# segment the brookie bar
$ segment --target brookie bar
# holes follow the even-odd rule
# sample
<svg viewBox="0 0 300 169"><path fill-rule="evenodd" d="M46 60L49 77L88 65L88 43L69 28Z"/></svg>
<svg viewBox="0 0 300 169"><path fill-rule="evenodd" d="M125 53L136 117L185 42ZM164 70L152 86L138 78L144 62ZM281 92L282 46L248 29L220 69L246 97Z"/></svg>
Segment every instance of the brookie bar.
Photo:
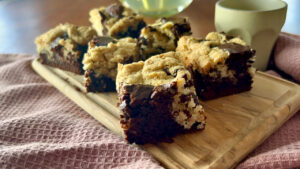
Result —
<svg viewBox="0 0 300 169"><path fill-rule="evenodd" d="M115 91L115 81L117 73L117 69L118 63L124 64L133 62L139 60L138 53L137 40L129 37L117 40L110 37L97 37L89 42L89 48L87 52L84 56L83 63L83 67L85 71L85 85L88 92L100 92Z"/></svg>
<svg viewBox="0 0 300 169"><path fill-rule="evenodd" d="M193 78L198 97L202 99L211 99L236 93L246 91L251 89L252 79L256 70L251 66L254 61L254 57L255 51L248 46L246 44L243 40L238 37L233 37L227 36L222 33L212 32L207 35L205 39L198 39L188 36L183 36L178 42L178 46L176 50L182 56L182 60L186 68L188 68L192 73Z"/></svg>
<svg viewBox="0 0 300 169"><path fill-rule="evenodd" d="M119 64L118 69L118 73L116 82L119 100L119 108L121 111L121 125L124 130L126 138L129 143L143 144L148 143L155 143L161 141L171 141L174 136L187 130L194 129L204 129L206 122L204 111L198 100L189 71L185 69L178 56L175 52L170 52L154 56L153 56L144 62L142 61L125 65Z"/></svg>
<svg viewBox="0 0 300 169"><path fill-rule="evenodd" d="M45 33L36 38L35 42L37 47L37 51L39 55L39 61L44 64L48 65L79 74L83 74L82 63L81 63L84 53L86 52L88 43L95 35L96 37L96 33L91 27L83 26L76 26L71 24L65 23L67 24L61 24Z"/></svg>
<svg viewBox="0 0 300 169"><path fill-rule="evenodd" d="M141 32L138 43L139 43L140 51L141 56L144 60L154 55L167 52L170 51L175 51L177 44L178 39L182 36L185 35L190 35L191 33L191 28L189 23L187 19L185 18L162 18L157 20L155 20L157 21L153 24L147 26L142 29Z"/></svg>
<svg viewBox="0 0 300 169"><path fill-rule="evenodd" d="M126 8L119 4L112 4L106 8L104 7L97 8L90 11L90 22L92 23L92 27L96 30L99 36L109 36L119 39L117 38L130 37L136 38L140 35L140 30L146 25L141 16L135 13L130 9Z"/></svg>

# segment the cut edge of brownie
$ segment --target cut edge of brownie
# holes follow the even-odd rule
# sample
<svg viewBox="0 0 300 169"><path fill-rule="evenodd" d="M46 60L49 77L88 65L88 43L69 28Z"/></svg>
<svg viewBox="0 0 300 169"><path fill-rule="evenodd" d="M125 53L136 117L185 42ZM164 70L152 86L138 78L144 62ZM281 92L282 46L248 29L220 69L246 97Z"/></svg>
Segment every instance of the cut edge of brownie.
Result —
<svg viewBox="0 0 300 169"><path fill-rule="evenodd" d="M63 60L62 59L53 61L48 59L47 54L42 53L38 55L41 56L38 59L41 63L49 66L54 67L71 72L75 73L76 74L83 74L82 64L79 63L81 63L80 58L78 62L76 60L75 62L71 61L71 63L67 63Z"/></svg>
<svg viewBox="0 0 300 169"><path fill-rule="evenodd" d="M67 56L64 56L64 52L62 51L64 47L64 46L57 44L51 47L51 57L50 54L49 52L43 52L39 53L39 58L38 60L43 64L48 65L54 67L60 68L60 69L72 72L76 74L82 74L84 73L83 66L82 62L83 56L87 49L87 46L83 46L79 45L78 44L76 52L74 54L68 53ZM49 57L51 58L53 59L49 59Z"/></svg>
<svg viewBox="0 0 300 169"><path fill-rule="evenodd" d="M87 92L110 92L115 91L116 87L115 85L115 81L113 80L109 77L103 75L99 77L97 77L95 72L92 70L86 70L84 74L85 80L85 85Z"/></svg>

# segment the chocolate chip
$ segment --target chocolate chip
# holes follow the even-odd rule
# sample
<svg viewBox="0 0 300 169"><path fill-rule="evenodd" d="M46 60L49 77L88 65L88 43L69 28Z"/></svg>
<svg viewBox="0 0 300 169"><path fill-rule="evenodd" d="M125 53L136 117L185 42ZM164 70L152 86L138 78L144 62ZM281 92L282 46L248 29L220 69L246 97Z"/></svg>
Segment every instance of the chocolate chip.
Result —
<svg viewBox="0 0 300 169"><path fill-rule="evenodd" d="M200 104L198 98L195 94L191 94L192 97L196 105L195 106L195 107Z"/></svg>
<svg viewBox="0 0 300 169"><path fill-rule="evenodd" d="M142 85L136 84L138 85L128 85L124 86L124 90L128 92L129 93L130 93L131 102L130 104L136 100L149 99L151 94L153 91L154 87L150 85ZM133 99L135 100L132 100Z"/></svg>
<svg viewBox="0 0 300 169"><path fill-rule="evenodd" d="M111 17L120 18L122 15L123 10L124 12L124 7L119 4L115 4L108 6L105 10L105 12L111 16Z"/></svg>
<svg viewBox="0 0 300 169"><path fill-rule="evenodd" d="M208 46L211 48L217 47L219 45L211 44Z"/></svg>
<svg viewBox="0 0 300 169"><path fill-rule="evenodd" d="M207 41L204 39L196 39L196 41L200 43L200 42Z"/></svg>
<svg viewBox="0 0 300 169"><path fill-rule="evenodd" d="M117 41L113 39L113 38L105 36L100 36L102 37L97 37L92 39L90 43L91 43L96 46L107 46L110 42L114 43Z"/></svg>
<svg viewBox="0 0 300 169"><path fill-rule="evenodd" d="M176 77L178 72L180 69L175 69L174 73L174 77Z"/></svg>
<svg viewBox="0 0 300 169"><path fill-rule="evenodd" d="M104 22L107 18L103 12L99 11L99 15L101 16L101 23L104 24Z"/></svg>
<svg viewBox="0 0 300 169"><path fill-rule="evenodd" d="M248 63L252 63L251 64L255 62L254 60L248 60Z"/></svg>
<svg viewBox="0 0 300 169"><path fill-rule="evenodd" d="M103 28L102 33L104 35L106 35L108 31L105 25L106 25L106 23L108 19L103 12L99 11L99 15L101 16L101 23Z"/></svg>
<svg viewBox="0 0 300 169"><path fill-rule="evenodd" d="M192 116L190 112L186 110L182 111L184 112L187 117L187 118L191 118Z"/></svg>
<svg viewBox="0 0 300 169"><path fill-rule="evenodd" d="M180 95L179 99L180 97L180 103L184 103L188 101L189 101L191 96L189 95L188 95L182 94L184 95Z"/></svg>
<svg viewBox="0 0 300 169"><path fill-rule="evenodd" d="M163 70L167 75L171 75L171 73L168 67L164 68Z"/></svg>
<svg viewBox="0 0 300 169"><path fill-rule="evenodd" d="M190 80L186 81L186 83L184 84L184 88L187 88L192 86L193 84L194 83Z"/></svg>
<svg viewBox="0 0 300 169"><path fill-rule="evenodd" d="M66 39L69 37L68 34L69 33L65 33L60 37L65 40Z"/></svg>
<svg viewBox="0 0 300 169"><path fill-rule="evenodd" d="M132 57L127 58L129 59L123 61L122 64L128 64L133 62L134 61Z"/></svg>
<svg viewBox="0 0 300 169"><path fill-rule="evenodd" d="M142 37L141 37L139 38L138 39L138 44L143 45L147 45L147 43L148 43L146 38Z"/></svg>
<svg viewBox="0 0 300 169"><path fill-rule="evenodd" d="M50 45L51 47L52 48L57 47L55 46L59 45L59 41L62 39L66 40L68 37L69 37L67 33L66 32L64 33L60 36L55 38Z"/></svg>
<svg viewBox="0 0 300 169"><path fill-rule="evenodd" d="M64 56L63 51L64 47L62 45L58 45L53 47L52 46L51 51L56 54L54 55L58 57L63 57Z"/></svg>
<svg viewBox="0 0 300 169"><path fill-rule="evenodd" d="M149 26L145 27L148 28L150 32L153 32L158 31L153 27Z"/></svg>
<svg viewBox="0 0 300 169"><path fill-rule="evenodd" d="M176 23L172 28L173 29L171 29L177 39L178 39L185 34L192 34L190 33L191 29L191 28L189 24L180 24Z"/></svg>

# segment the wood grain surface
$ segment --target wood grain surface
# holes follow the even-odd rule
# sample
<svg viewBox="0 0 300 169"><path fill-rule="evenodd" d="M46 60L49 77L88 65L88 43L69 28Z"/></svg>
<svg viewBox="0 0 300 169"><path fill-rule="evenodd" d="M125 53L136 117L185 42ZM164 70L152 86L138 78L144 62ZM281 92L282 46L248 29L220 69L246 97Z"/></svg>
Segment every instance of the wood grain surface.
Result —
<svg viewBox="0 0 300 169"><path fill-rule="evenodd" d="M300 108L300 89L299 85L265 74L261 72L257 72L254 81L253 88L251 91L207 101L201 103L204 107L207 117L207 125L205 130L180 135L175 138L173 143L148 144L140 147L149 152L167 168L213 168L217 169L228 168L232 168L237 164L249 153L260 144L286 121ZM72 100L110 130L119 135L123 134L119 121L119 112L116 106L117 102L117 93L86 93L83 84L83 77L72 73L49 67L41 64L35 59L32 64L35 71L43 77L64 94Z"/></svg>
<svg viewBox="0 0 300 169"><path fill-rule="evenodd" d="M110 4L118 0L36 0L0 0L0 53L23 53L36 54L34 42L35 37L54 27L60 23L68 22L79 25L90 25L88 18L88 13L90 9L101 6ZM209 32L214 30L214 7L217 0L194 0L190 6L179 15L183 16L187 16L190 18L192 29L194 36L204 36ZM283 28L285 32L300 34L300 0L284 0L289 4L286 22Z"/></svg>

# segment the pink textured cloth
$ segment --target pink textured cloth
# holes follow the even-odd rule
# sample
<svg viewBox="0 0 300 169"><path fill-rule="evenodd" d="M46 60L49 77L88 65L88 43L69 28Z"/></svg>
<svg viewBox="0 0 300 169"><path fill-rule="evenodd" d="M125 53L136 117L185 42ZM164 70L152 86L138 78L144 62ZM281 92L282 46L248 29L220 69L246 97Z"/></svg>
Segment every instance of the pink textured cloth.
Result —
<svg viewBox="0 0 300 169"><path fill-rule="evenodd" d="M0 156L0 168L71 168L126 168L135 169L146 168L157 169L162 168L153 158L151 155L135 146L129 145L121 138L111 133L79 107L62 94L39 76L31 69L30 63L33 57L26 55L0 55Z"/></svg>
<svg viewBox="0 0 300 169"><path fill-rule="evenodd" d="M35 73L30 66L30 62L33 57L26 55L7 55L1 54L0 60L0 168L131 168L163 168L148 153L135 146L129 145L121 138L114 135L80 108ZM298 113L286 123L275 133L253 152L241 163L236 167L240 169L253 168L300 168L300 113ZM284 65L278 64L278 69L297 79L299 78L299 71L293 71L300 68L300 64L299 60L300 54L299 43L298 39L287 34L282 34L277 45L274 59L276 62L284 62ZM285 49L284 45L288 45L289 50ZM286 61L283 56L288 58ZM276 74L273 70L271 73ZM283 45L277 46L282 43Z"/></svg>
<svg viewBox="0 0 300 169"><path fill-rule="evenodd" d="M287 74L291 76L296 82L300 83L300 36L298 35L293 35L285 33L281 33L281 34L278 39L274 53L275 53L274 60L276 67Z"/></svg>

